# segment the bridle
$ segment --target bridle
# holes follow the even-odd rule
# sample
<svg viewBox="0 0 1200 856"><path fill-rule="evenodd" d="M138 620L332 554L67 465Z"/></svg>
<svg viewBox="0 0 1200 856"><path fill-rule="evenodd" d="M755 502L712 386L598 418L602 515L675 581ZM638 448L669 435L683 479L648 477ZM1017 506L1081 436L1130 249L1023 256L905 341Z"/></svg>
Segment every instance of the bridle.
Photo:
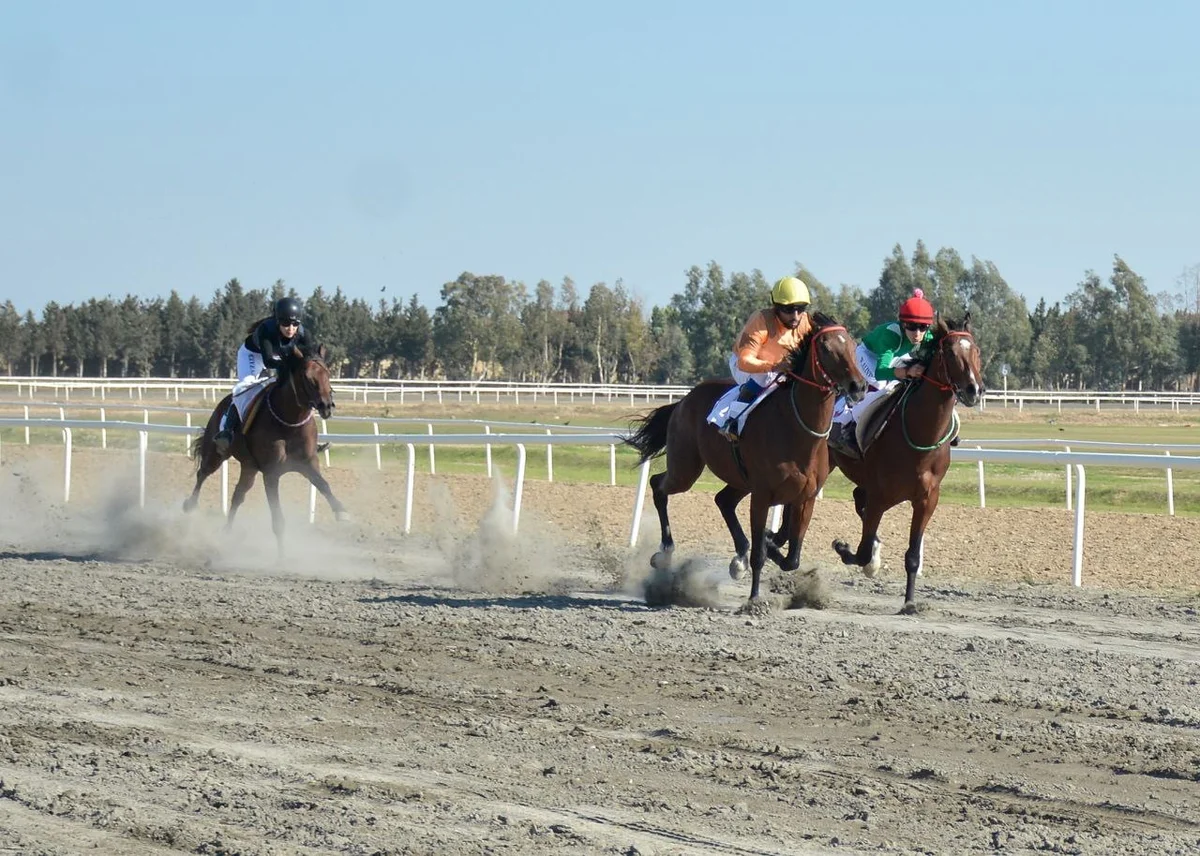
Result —
<svg viewBox="0 0 1200 856"><path fill-rule="evenodd" d="M302 381L308 404L306 416L298 422L291 422L284 419L276 412L271 402L271 396L267 397L267 405L269 411L276 421L286 427L293 428L302 427L312 420L315 410L313 403L314 398L313 389L308 377L304 374ZM305 401L301 399L300 392L297 388L296 379L297 371L288 371L288 382L298 407L303 410L305 406ZM307 361L316 362L324 366L323 361L316 357L310 357Z"/></svg>
<svg viewBox="0 0 1200 856"><path fill-rule="evenodd" d="M839 325L822 327L808 338L809 360L809 373L813 376L813 380L790 370L781 374L779 382L785 377L816 388L825 399L836 392L838 385L825 367L818 355L817 340L822 336L836 332L846 332L846 327ZM796 419L802 429L811 436L818 439L827 438L831 432L833 424L833 416L830 417L830 424L823 432L819 432L807 425L800 414L796 400L796 385L793 384L789 393L789 400Z"/></svg>
<svg viewBox="0 0 1200 856"><path fill-rule="evenodd" d="M975 346L974 336L968 331L949 331L943 335L939 341L936 356L940 356L939 366L945 381L937 379L931 371L921 375L921 381L927 381L943 392L952 392L957 400L962 401L961 388L950 376L945 350L954 338L966 338ZM926 446L914 443L909 433L906 419L907 405L912 393L919 385L920 381L911 385L904 393L900 408L900 420L903 437L911 449L921 452L934 451L942 446L956 435L961 424L956 410L951 410L951 419L946 432L935 444Z"/></svg>
<svg viewBox="0 0 1200 856"><path fill-rule="evenodd" d="M949 346L950 340L957 338L966 338L971 342L972 346L976 346L973 335L968 331L949 331L942 336L938 348L938 353L941 357L939 364L945 382L941 381L929 373L922 375L923 379L928 381L943 392L952 392L958 400L962 402L962 394L961 387L951 379L948 364L948 359L943 351Z"/></svg>

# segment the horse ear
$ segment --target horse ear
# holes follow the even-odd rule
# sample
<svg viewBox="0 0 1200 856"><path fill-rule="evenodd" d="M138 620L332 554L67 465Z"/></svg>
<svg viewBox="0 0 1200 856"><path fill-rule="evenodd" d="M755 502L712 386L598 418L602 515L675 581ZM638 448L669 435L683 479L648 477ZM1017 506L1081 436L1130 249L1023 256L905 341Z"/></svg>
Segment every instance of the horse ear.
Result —
<svg viewBox="0 0 1200 856"><path fill-rule="evenodd" d="M323 361L327 361L327 348L323 343L318 346L317 356Z"/></svg>
<svg viewBox="0 0 1200 856"><path fill-rule="evenodd" d="M962 321L964 331L970 332L970 327L971 315L970 310L966 311Z"/></svg>

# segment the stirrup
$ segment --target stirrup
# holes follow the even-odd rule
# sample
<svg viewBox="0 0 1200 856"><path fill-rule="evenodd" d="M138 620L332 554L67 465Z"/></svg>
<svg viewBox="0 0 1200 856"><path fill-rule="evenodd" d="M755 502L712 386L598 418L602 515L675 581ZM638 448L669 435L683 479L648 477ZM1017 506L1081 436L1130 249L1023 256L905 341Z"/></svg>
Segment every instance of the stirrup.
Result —
<svg viewBox="0 0 1200 856"><path fill-rule="evenodd" d="M329 449L331 443L327 442L322 442L317 444L316 450L318 454L325 452Z"/></svg>
<svg viewBox="0 0 1200 856"><path fill-rule="evenodd" d="M722 427L718 428L719 434L732 443L737 443L740 439L738 434L736 433L737 419L735 418L726 422Z"/></svg>

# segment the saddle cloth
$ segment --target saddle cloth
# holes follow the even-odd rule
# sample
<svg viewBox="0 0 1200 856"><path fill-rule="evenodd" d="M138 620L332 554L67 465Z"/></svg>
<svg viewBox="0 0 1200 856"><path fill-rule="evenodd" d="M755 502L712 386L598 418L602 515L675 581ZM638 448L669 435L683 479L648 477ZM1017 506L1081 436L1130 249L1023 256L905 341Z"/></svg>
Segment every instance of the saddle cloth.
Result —
<svg viewBox="0 0 1200 856"><path fill-rule="evenodd" d="M719 427L723 426L728 417L732 405L736 402L741 385L735 384L717 400L709 414L706 421ZM749 414L759 406L765 399L779 388L779 384L772 384L743 410L738 418L737 433L739 437L743 431Z"/></svg>
<svg viewBox="0 0 1200 856"><path fill-rule="evenodd" d="M240 382L234 389L232 395L232 401L241 417L242 429L243 433L248 429L261 407L267 393L276 381L276 377L271 376L264 378L255 378Z"/></svg>

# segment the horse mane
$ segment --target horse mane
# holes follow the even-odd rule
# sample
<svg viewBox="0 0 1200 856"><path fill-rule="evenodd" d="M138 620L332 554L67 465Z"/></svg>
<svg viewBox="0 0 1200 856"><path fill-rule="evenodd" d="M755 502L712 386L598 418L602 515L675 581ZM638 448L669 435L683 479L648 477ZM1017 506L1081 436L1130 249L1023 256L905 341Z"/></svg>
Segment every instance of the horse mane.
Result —
<svg viewBox="0 0 1200 856"><path fill-rule="evenodd" d="M791 351L787 359L790 371L796 374L800 374L808 357L812 342L817 332L827 327L841 325L833 316L818 311L810 314L811 328L810 332L801 345Z"/></svg>

